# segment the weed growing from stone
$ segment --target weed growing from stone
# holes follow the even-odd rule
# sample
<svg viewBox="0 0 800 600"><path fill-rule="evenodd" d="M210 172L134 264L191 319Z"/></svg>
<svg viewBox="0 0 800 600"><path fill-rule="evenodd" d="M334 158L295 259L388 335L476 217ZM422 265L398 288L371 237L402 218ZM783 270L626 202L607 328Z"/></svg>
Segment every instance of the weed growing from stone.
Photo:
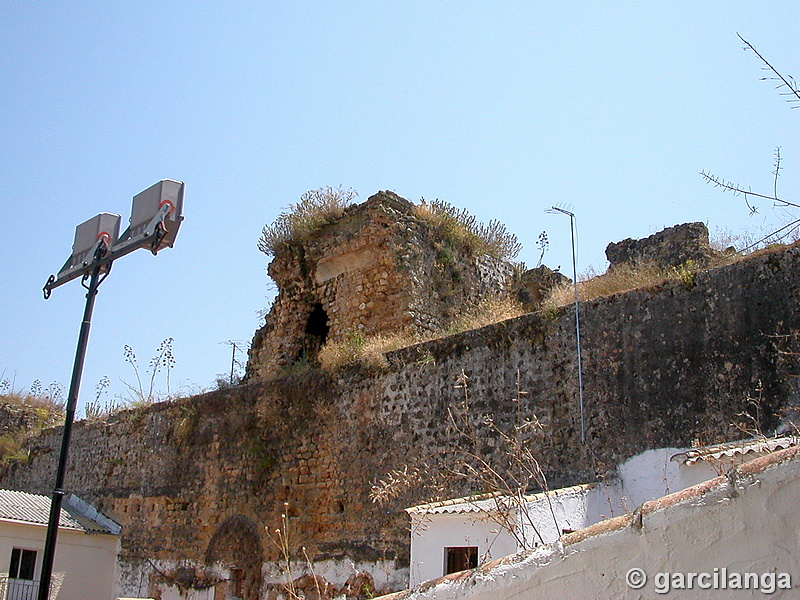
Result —
<svg viewBox="0 0 800 600"><path fill-rule="evenodd" d="M135 386L123 380L123 382L132 394L132 397L127 400L127 406L132 407L147 404L170 397L170 373L176 363L172 350L173 338L169 337L162 341L148 364L149 379L147 383L146 392L141 378L137 362L137 357L130 345L124 345L124 358L133 368L137 383ZM165 373L166 396L159 394L156 389L156 377L163 369Z"/></svg>
<svg viewBox="0 0 800 600"><path fill-rule="evenodd" d="M318 600L332 599L336 591L331 584L314 572L313 564L304 546L300 550L303 556L303 561L297 561L292 558L291 546L292 542L290 527L289 504L285 502L283 508L280 526L272 530L266 528L267 535L279 554L278 566L283 582L278 589L286 600L306 600L308 589L312 586ZM302 573L298 578L294 577L295 570Z"/></svg>
<svg viewBox="0 0 800 600"><path fill-rule="evenodd" d="M284 245L303 241L317 230L340 217L358 194L352 189L343 189L341 186L337 188L327 187L308 191L302 195L298 203L290 205L288 209L281 213L273 223L264 227L258 243L258 249L269 256L273 256Z"/></svg>
<svg viewBox="0 0 800 600"><path fill-rule="evenodd" d="M425 334L416 334L404 332L366 336L358 328L351 328L346 335L344 340L330 341L321 349L318 358L320 365L324 370L333 371L347 364L357 363L371 368L382 369L388 365L386 354L394 350L456 334L520 316L525 313L520 304L508 296L497 296L484 299L476 308L459 316L443 327L436 331ZM421 362L433 362L433 356L429 353Z"/></svg>
<svg viewBox="0 0 800 600"><path fill-rule="evenodd" d="M0 381L0 420L2 424L0 436L0 468L5 468L11 461L27 461L28 453L24 446L27 439L35 436L44 429L63 423L64 415L63 386L55 382L45 388L38 379L33 382L29 391L23 391L15 388L13 380L3 377Z"/></svg>
<svg viewBox="0 0 800 600"><path fill-rule="evenodd" d="M451 241L454 245L468 248L476 255L486 254L502 260L513 260L519 253L522 247L516 236L512 233L500 222L492 219L488 224L481 223L465 209L459 209L448 203L438 199L428 202L423 199L415 208L416 215L430 224L437 232L442 239Z"/></svg>

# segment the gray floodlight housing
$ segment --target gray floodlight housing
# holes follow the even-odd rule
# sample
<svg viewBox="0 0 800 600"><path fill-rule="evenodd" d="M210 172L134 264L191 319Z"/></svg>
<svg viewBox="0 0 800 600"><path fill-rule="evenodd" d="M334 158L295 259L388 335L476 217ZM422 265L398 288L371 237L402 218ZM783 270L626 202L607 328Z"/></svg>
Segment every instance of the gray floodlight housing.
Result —
<svg viewBox="0 0 800 600"><path fill-rule="evenodd" d="M93 261L97 247L100 243L104 243L107 250L116 242L119 235L121 216L109 213L102 213L77 226L71 255L58 274L58 280L67 280L76 277Z"/></svg>
<svg viewBox="0 0 800 600"><path fill-rule="evenodd" d="M172 247L183 218L182 213L185 183L166 178L133 197L132 208L129 227L119 236L121 216L108 213L103 213L77 226L72 255L67 261L56 276L51 275L43 290L47 299L51 290L77 277L87 277L94 267L98 267L101 273L108 273L113 261L139 248L149 248L153 254L166 247Z"/></svg>
<svg viewBox="0 0 800 600"><path fill-rule="evenodd" d="M172 247L180 225L183 219L182 210L185 184L174 180L164 179L143 191L133 197L131 215L128 228L112 248L112 253L132 247L140 247L141 242L157 233L158 227L162 228L161 233L150 248L154 254L165 247Z"/></svg>

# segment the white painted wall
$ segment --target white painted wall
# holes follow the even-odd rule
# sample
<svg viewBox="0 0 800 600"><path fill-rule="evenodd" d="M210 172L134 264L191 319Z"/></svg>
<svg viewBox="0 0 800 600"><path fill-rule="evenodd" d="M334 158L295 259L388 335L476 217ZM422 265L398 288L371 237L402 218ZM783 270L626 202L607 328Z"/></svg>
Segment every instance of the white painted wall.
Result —
<svg viewBox="0 0 800 600"><path fill-rule="evenodd" d="M114 600L114 592L115 568L118 549L118 536L99 534L87 534L76 530L60 529L58 534L51 586L51 593L58 589L58 594L52 596L53 600ZM39 579L47 526L41 525L0 520L0 571L7 577L12 549L19 548L37 551L35 578Z"/></svg>
<svg viewBox="0 0 800 600"><path fill-rule="evenodd" d="M315 575L341 588L351 576L363 572L370 573L377 590L399 589L407 585L409 570L398 568L394 560L383 560L371 562L355 562L351 560L329 560L314 562L313 568ZM150 577L155 568L164 573L174 572L180 567L194 566L199 570L208 572L221 581L230 580L231 575L228 569L219 563L212 566L201 564L194 565L190 561L156 560L143 561L118 564L117 585L117 595L121 597L144 597L148 593ZM160 600L216 600L214 587L203 589L181 589L177 586L160 583L157 587ZM261 571L263 585L265 589L271 584L283 585L288 581L280 566L276 563L263 563ZM294 564L291 576L294 581L310 571L307 564L301 562Z"/></svg>
<svg viewBox="0 0 800 600"><path fill-rule="evenodd" d="M783 600L797 598L800 587L800 513L796 505L800 494L800 456L783 453L781 460L739 476L736 489L724 477L706 490L700 487L688 490L679 497L663 500L663 507L645 511L640 528L624 522L598 529L584 539L564 547L559 543L514 556L491 568L470 573L455 581L441 581L425 589L419 589L401 597L416 600L541 600L556 598L567 600L669 598L698 600L760 598ZM689 589L660 592L656 586L659 574L671 574L706 573L715 574L744 573L789 573L793 590L776 589L770 594L757 589L704 589L696 585ZM633 568L643 569L648 579L642 589L633 589L626 584L626 574Z"/></svg>
<svg viewBox="0 0 800 600"><path fill-rule="evenodd" d="M533 547L554 542L565 532L584 528L590 524L592 502L596 496L597 486L583 485L554 491L548 494L538 494L536 500L526 503L525 509L517 519L524 533L527 547Z"/></svg>
<svg viewBox="0 0 800 600"><path fill-rule="evenodd" d="M488 560L557 541L565 530L578 530L606 519L630 512L644 503L684 489L727 472L735 465L757 457L758 453L709 461L699 461L691 465L670 461L671 457L685 450L677 448L662 448L646 451L630 459L617 468L617 478L607 483L576 486L534 496L526 505L525 511L517 516L518 534L525 543L521 544L508 531L490 520L491 514L477 512L412 514L410 586L444 575L444 548L451 546L479 546L479 561L484 562L484 548L490 551Z"/></svg>
<svg viewBox="0 0 800 600"><path fill-rule="evenodd" d="M412 586L423 581L443 576L445 568L445 547L477 546L479 563L508 555L517 552L517 543L513 536L506 530L486 518L486 514L478 513L469 514L438 514L428 521L424 516L412 517L411 549L409 578Z"/></svg>

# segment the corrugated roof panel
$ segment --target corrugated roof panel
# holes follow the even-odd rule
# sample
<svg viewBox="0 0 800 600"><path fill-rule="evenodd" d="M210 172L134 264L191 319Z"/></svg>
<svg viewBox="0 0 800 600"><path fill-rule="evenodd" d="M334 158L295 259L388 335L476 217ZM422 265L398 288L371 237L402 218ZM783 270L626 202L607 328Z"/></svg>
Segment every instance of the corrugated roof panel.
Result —
<svg viewBox="0 0 800 600"><path fill-rule="evenodd" d="M677 462L682 462L687 465L692 465L699 461L715 460L725 457L730 457L752 453L768 453L798 445L798 436L786 436L778 438L762 438L738 441L692 449L673 455L670 460Z"/></svg>
<svg viewBox="0 0 800 600"><path fill-rule="evenodd" d="M51 503L51 498L46 496L13 490L0 489L0 519L18 521L27 523L48 525ZM66 500L62 505L59 521L59 527L93 533L119 533L111 528L94 520L83 516L74 511L69 511L69 504Z"/></svg>
<svg viewBox="0 0 800 600"><path fill-rule="evenodd" d="M405 509L409 515L420 514L455 514L478 513L490 513L497 510L503 510L517 506L517 498L498 494L482 494L471 496L429 503ZM536 501L547 496L555 497L577 493L595 486L595 483L584 484L523 496L523 501L527 503Z"/></svg>

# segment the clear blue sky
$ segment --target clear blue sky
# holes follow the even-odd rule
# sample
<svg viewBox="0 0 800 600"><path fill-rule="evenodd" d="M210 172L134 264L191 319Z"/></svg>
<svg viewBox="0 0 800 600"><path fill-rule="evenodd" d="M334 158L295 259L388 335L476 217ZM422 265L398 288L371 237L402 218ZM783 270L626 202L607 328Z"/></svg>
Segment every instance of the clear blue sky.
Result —
<svg viewBox="0 0 800 600"><path fill-rule="evenodd" d="M579 217L579 271L605 268L605 244L628 237L642 237L677 223L699 220L734 233L768 227L780 218L768 209L751 218L741 200L705 184L698 173L704 169L759 190L771 191L774 150L780 145L784 169L778 191L797 202L800 174L799 116L762 77L761 63L735 36L740 33L787 75L800 72L800 4L795 1L747 2L183 2L40 2L19 0L0 7L0 229L4 251L0 266L0 373L25 391L35 379L67 385L85 296L77 280L56 290L46 302L40 288L69 256L75 225L103 211L129 215L131 197L164 177L186 181L185 220L175 247L154 257L142 250L118 261L98 296L80 404L92 399L100 377L111 378L110 396L125 392L121 380L136 380L122 353L124 344L132 345L143 369L162 339L173 336L176 361L171 387L204 388L230 365L229 339L249 342L274 294L264 271L269 259L255 248L261 227L307 190L329 185L355 188L362 200L384 188L413 200L439 198L471 210L480 220L499 219L526 245L520 259L535 265L537 234L546 229L552 242L544 263L570 271L568 219L543 213L551 204L570 205Z"/></svg>

